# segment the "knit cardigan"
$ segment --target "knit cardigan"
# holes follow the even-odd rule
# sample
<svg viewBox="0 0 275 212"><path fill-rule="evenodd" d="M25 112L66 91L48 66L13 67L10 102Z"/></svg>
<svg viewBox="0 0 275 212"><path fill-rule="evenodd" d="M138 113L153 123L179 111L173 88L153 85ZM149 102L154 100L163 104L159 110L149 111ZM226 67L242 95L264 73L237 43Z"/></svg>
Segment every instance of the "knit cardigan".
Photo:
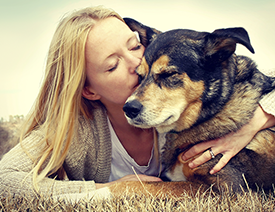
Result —
<svg viewBox="0 0 275 212"><path fill-rule="evenodd" d="M104 183L108 182L111 168L111 142L109 129L105 110L102 108L97 108L93 110L93 120L88 120L82 117L79 120L79 138L73 140L70 147L63 166L70 181L64 180L56 180L49 178L45 178L38 184L39 188L39 194L43 196L48 196L49 194L53 196L59 196L63 194L86 193L90 193L96 189L95 183ZM37 194L34 190L32 179L32 174L29 174L33 167L33 162L27 154L23 151L22 146L35 145L43 138L43 134L38 131L34 131L22 141L22 145L18 144L6 154L4 156L0 162L0 196L6 196L11 194L17 196L34 196ZM35 154L35 152L31 151L31 155Z"/></svg>
<svg viewBox="0 0 275 212"><path fill-rule="evenodd" d="M50 194L54 196L58 196L64 194L90 193L96 190L95 183L107 183L109 178L111 167L111 142L106 113L103 108L97 108L93 110L93 120L85 120L83 117L79 119L79 135L78 139L73 140L63 166L70 181L62 180L56 180L49 178L43 179L39 184L39 194L46 196ZM18 144L4 156L0 162L0 195L3 196L11 195L26 196L32 196L36 195L33 188L32 178L32 174L29 174L33 166L33 162L23 150L20 144ZM275 116L275 90L264 97L260 102L260 104L265 111ZM38 131L34 131L22 141L23 146L28 144L35 145L44 135ZM270 74L274 76L274 73Z"/></svg>

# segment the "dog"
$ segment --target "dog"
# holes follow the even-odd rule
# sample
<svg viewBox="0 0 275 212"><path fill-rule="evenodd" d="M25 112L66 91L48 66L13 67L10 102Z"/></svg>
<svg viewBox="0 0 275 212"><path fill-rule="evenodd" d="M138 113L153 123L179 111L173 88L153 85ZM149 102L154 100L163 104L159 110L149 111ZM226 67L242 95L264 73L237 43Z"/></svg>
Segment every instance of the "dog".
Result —
<svg viewBox="0 0 275 212"><path fill-rule="evenodd" d="M246 47L250 52L254 53L248 34L244 28L234 28L218 29L211 33L182 29L171 30L163 33L153 28L144 25L131 18L124 19L131 30L139 33L141 42L146 48L142 61L136 72L139 76L140 84L133 94L128 98L123 108L128 122L132 125L141 128L154 128L161 133L167 133L163 154L161 156L161 161L166 168L167 176L171 182L160 182L156 183L144 182L143 186L150 192L158 191L162 189L179 195L184 192L190 192L190 186L198 190L202 187L206 188L212 186L214 191L218 191L222 188L230 188L233 193L248 188L256 191L257 189L270 190L275 180L275 128L271 128L260 131L247 146L231 159L225 167L216 174L210 175L209 172L222 156L221 154L195 169L190 169L185 161L181 160L181 154L192 146L201 142L222 137L231 132L236 132L252 118L260 100L264 96L275 89L275 78L269 77L260 72L255 64L249 57L235 55L236 44L240 44ZM128 187L138 190L142 185L135 182L127 182Z"/></svg>

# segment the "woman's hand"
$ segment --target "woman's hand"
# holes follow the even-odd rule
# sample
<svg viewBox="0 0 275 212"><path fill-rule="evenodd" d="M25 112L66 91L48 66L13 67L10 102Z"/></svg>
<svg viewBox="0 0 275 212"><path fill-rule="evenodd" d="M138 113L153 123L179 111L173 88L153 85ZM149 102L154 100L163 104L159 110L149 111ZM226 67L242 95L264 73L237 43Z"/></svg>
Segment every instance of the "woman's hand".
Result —
<svg viewBox="0 0 275 212"><path fill-rule="evenodd" d="M140 174L138 175L128 175L121 178L115 181L107 183L102 184L100 183L96 183L96 187L97 189L109 186L117 182L130 181L163 181L160 178L152 176L149 176Z"/></svg>
<svg viewBox="0 0 275 212"><path fill-rule="evenodd" d="M253 117L248 124L244 125L239 131L230 133L225 136L221 138L200 143L190 148L187 152L182 155L182 160L187 160L191 158L200 153L202 153L200 156L190 162L189 165L190 168L194 168L208 161L212 158L210 151L205 151L211 148L211 149L215 156L221 153L223 156L215 166L210 170L210 174L213 174L219 171L227 164L229 160L233 157L240 151L251 141L258 131L275 125L275 117L263 111L263 109L259 106L256 110Z"/></svg>

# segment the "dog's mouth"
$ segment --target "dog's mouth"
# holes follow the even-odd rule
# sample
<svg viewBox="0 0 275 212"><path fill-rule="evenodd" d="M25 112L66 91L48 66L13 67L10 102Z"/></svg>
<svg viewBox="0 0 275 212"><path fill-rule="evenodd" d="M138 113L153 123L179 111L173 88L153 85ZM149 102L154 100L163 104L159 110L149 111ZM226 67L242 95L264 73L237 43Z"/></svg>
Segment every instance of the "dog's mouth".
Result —
<svg viewBox="0 0 275 212"><path fill-rule="evenodd" d="M163 116L157 117L159 118L155 117L155 118L149 115L146 115L141 113L135 117L128 117L126 114L126 116L128 123L136 127L146 129L150 128L155 127L158 132L163 133L173 130L174 124L176 121L177 120L174 115L169 115L167 118L163 119Z"/></svg>
<svg viewBox="0 0 275 212"><path fill-rule="evenodd" d="M124 112L127 119L128 123L139 128L143 128L146 129L154 127L160 132L167 132L174 129L177 122L184 107L184 106L181 100L180 105L176 104L173 105L173 108L170 106L166 108L164 107L159 107L158 104L152 104L149 106L140 101L132 96L126 102L123 108Z"/></svg>
<svg viewBox="0 0 275 212"><path fill-rule="evenodd" d="M128 117L127 116L128 121L132 122L130 123L138 127L142 128L161 127L166 126L172 124L170 123L166 123L174 116L172 115L171 115L162 122L158 123L150 124L145 120L140 117L135 117L137 118L132 119Z"/></svg>
<svg viewBox="0 0 275 212"><path fill-rule="evenodd" d="M166 119L165 120L163 123L164 123L170 120L173 116L174 115L171 115Z"/></svg>

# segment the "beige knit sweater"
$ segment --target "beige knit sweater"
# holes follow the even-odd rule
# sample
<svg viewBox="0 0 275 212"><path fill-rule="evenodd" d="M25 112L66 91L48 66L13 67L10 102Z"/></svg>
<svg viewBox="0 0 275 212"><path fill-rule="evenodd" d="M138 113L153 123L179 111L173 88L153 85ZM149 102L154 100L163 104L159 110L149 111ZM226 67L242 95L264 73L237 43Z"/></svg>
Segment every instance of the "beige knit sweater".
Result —
<svg viewBox="0 0 275 212"><path fill-rule="evenodd" d="M63 181L46 178L38 184L42 195L54 195L71 194L93 192L95 189L95 183L103 183L108 181L110 173L111 159L111 145L110 134L107 122L107 118L104 109L98 108L93 111L94 118L91 122L84 119L85 118L80 119L80 125L79 130L80 138L73 141L65 160L64 167L70 181ZM32 175L28 173L31 171L33 164L32 160L28 157L22 149L20 144L15 147L4 156L0 162L0 195L4 196L12 194L17 195L35 195L32 183ZM273 92L265 96L260 103L264 110L269 113L275 115L275 90ZM23 140L24 145L37 143L42 137L41 133L37 132L33 132L30 136ZM273 77L275 73L272 73Z"/></svg>
<svg viewBox="0 0 275 212"><path fill-rule="evenodd" d="M111 168L111 142L107 119L104 109L98 108L93 111L94 118L91 122L82 118L80 120L79 134L80 136L78 140L74 140L72 143L64 163L64 168L70 181L63 181L46 178L38 184L40 189L40 193L44 196L51 195L55 196L68 193L72 194L77 193L87 193L95 190L95 183L101 183L108 182ZM28 174L31 170L33 166L33 162L26 154L23 150L20 144L18 144L4 156L0 162L0 195L3 196L11 194L27 196L34 196L35 194L32 183L32 174ZM22 142L23 146L30 144L35 145L43 136L39 131L35 131Z"/></svg>

